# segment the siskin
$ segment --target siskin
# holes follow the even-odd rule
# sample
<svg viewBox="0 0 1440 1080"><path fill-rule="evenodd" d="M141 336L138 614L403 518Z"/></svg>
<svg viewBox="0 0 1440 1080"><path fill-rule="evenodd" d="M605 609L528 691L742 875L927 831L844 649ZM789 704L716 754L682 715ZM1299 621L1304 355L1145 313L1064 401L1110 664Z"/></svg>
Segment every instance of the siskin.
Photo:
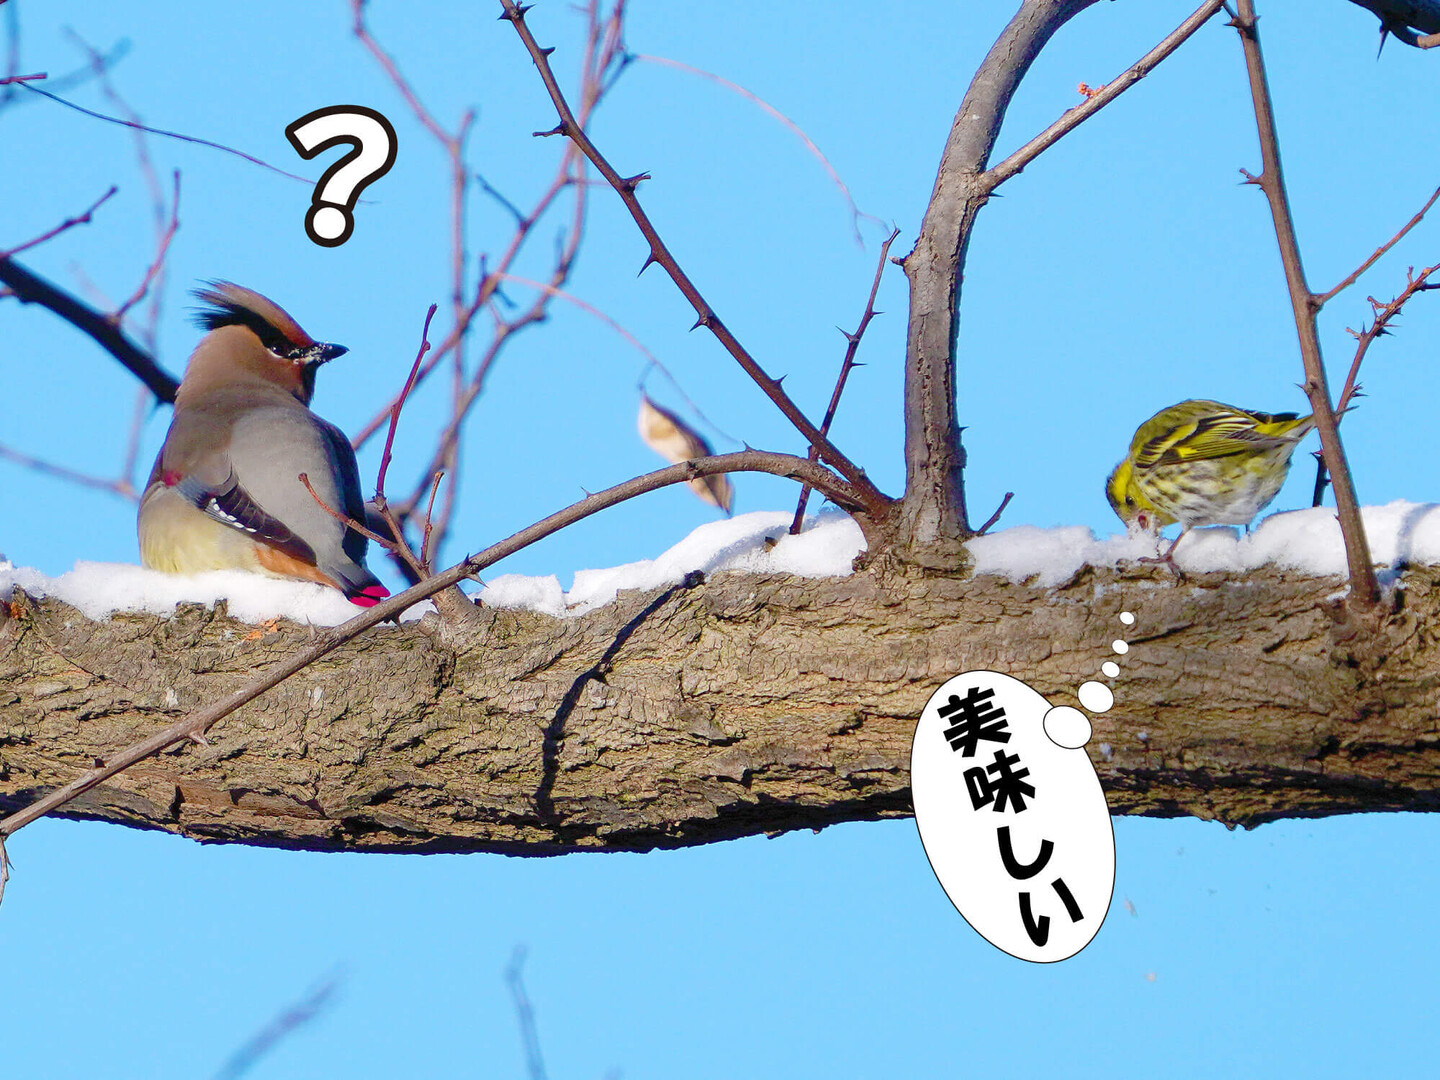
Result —
<svg viewBox="0 0 1440 1080"><path fill-rule="evenodd" d="M1285 481L1294 449L1313 425L1313 416L1252 412L1209 400L1188 400L1161 410L1137 428L1127 454L1108 478L1105 491L1111 506L1127 526L1155 533L1168 524L1180 522L1181 532L1161 560L1173 564L1173 550L1193 527L1220 524L1247 525L1277 494Z"/></svg>

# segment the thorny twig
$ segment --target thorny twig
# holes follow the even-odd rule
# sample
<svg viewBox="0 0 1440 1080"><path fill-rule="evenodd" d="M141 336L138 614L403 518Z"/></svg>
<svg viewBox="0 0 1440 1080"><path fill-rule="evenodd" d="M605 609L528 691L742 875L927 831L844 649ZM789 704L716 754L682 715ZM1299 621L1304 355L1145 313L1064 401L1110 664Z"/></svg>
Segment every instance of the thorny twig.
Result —
<svg viewBox="0 0 1440 1080"><path fill-rule="evenodd" d="M74 780L0 820L0 841L138 762L181 742L203 740L205 732L217 722L378 623L399 617L404 611L532 544L595 513L646 492L713 474L737 471L758 471L810 483L839 506L863 518L862 493L819 465L794 456L750 450L732 454L691 460L631 479L578 501L410 588L371 607L337 627L318 632L312 643L271 667L243 687L113 755Z"/></svg>
<svg viewBox="0 0 1440 1080"><path fill-rule="evenodd" d="M901 230L895 226L880 248L877 265L863 314L855 332L845 334L847 347L832 395L820 426L821 433L827 435L838 408L839 402L850 373L856 365L855 358L862 338L870 322L877 313L873 308L887 261L889 249ZM789 532L793 536L800 532L810 493L809 486L802 486ZM818 460L818 449L812 444L808 457L812 461Z"/></svg>
<svg viewBox="0 0 1440 1080"><path fill-rule="evenodd" d="M1259 36L1254 0L1238 0L1238 12L1229 24L1237 30L1242 44L1255 114L1263 164L1261 175L1247 178L1261 188L1267 198L1275 228L1301 348L1305 374L1304 389L1308 397L1327 466L1333 478L1336 507L1347 554L1352 602L1362 609L1372 609L1379 602L1379 590L1353 484L1337 429L1337 416L1331 404L1318 334L1314 296L1306 281L1282 171L1277 132Z"/></svg>
<svg viewBox="0 0 1440 1080"><path fill-rule="evenodd" d="M1428 211L1440 197L1440 188L1437 188L1424 205L1390 240L1383 244L1354 271L1330 290L1322 294L1312 295L1312 303L1317 309L1355 282L1358 278L1386 253L1423 219Z"/></svg>
<svg viewBox="0 0 1440 1080"><path fill-rule="evenodd" d="M1381 303L1372 296L1367 299L1372 306L1372 323L1361 331L1347 330L1357 341L1356 351L1336 406L1336 421L1337 427L1353 398L1362 394L1357 378L1361 363L1372 343L1379 337L1389 333L1389 325L1400 313L1406 302L1417 293L1440 288L1440 283L1432 284L1427 279L1440 269L1440 262L1415 273L1413 267L1407 268L1407 286L1388 303ZM1312 497L1312 506L1321 506L1328 479L1328 472L1322 454L1317 454L1317 472Z"/></svg>
<svg viewBox="0 0 1440 1080"><path fill-rule="evenodd" d="M635 190L647 174L622 177L590 140L558 84L549 60L550 50L540 47L525 21L525 9L512 0L501 0L504 19L512 24L535 65L560 119L556 128L536 135L563 135L579 148L618 194L650 247L644 266L657 262L668 274L697 313L696 327L703 326L709 330L810 444L818 446L820 457L863 494L864 505L873 518L884 517L891 501L876 488L865 473L811 423L783 390L779 382L767 374L726 326L674 258L636 198Z"/></svg>

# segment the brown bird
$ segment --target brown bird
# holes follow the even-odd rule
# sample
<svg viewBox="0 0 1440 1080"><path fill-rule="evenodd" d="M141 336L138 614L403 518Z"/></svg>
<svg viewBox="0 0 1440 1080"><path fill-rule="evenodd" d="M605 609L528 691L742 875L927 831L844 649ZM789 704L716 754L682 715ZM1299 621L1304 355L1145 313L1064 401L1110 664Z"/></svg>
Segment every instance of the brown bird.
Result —
<svg viewBox="0 0 1440 1080"><path fill-rule="evenodd" d="M180 575L235 567L276 577L317 582L339 590L355 604L370 607L389 595L388 590L364 567L367 539L322 509L298 477L302 472L325 505L352 520L366 520L355 455L344 433L309 410L319 366L349 351L343 346L316 342L280 307L256 292L227 282L214 282L194 294L205 303L196 320L208 331L190 357L176 397L173 419L140 503L138 527L142 563L151 568Z"/></svg>

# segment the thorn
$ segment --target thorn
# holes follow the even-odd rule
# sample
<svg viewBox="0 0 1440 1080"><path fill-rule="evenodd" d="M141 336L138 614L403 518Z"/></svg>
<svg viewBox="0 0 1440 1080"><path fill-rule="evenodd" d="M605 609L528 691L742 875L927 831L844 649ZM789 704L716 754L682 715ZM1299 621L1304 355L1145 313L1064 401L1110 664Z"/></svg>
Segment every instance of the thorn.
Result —
<svg viewBox="0 0 1440 1080"><path fill-rule="evenodd" d="M538 49L541 55L547 58L554 52L556 47L550 47Z"/></svg>
<svg viewBox="0 0 1440 1080"><path fill-rule="evenodd" d="M641 275L652 265L656 264L658 261L652 249L647 255L640 269L637 273L637 278Z"/></svg>
<svg viewBox="0 0 1440 1080"><path fill-rule="evenodd" d="M201 733L189 733L188 738L197 745L204 748L208 748L212 745L207 738Z"/></svg>
<svg viewBox="0 0 1440 1080"><path fill-rule="evenodd" d="M621 184L627 191L634 192L641 182L652 178L650 174L646 173L641 173L628 177L622 178Z"/></svg>
<svg viewBox="0 0 1440 1080"><path fill-rule="evenodd" d="M836 328L845 338L849 344L854 344L859 340L857 336L847 331L843 327L836 326Z"/></svg>
<svg viewBox="0 0 1440 1080"><path fill-rule="evenodd" d="M1243 168L1238 170L1244 178L1242 184L1255 185L1261 185L1261 178Z"/></svg>
<svg viewBox="0 0 1440 1080"><path fill-rule="evenodd" d="M898 256L891 256L888 260L892 263L903 268L904 262L903 258Z"/></svg>
<svg viewBox="0 0 1440 1080"><path fill-rule="evenodd" d="M852 369L867 366L869 365L866 362L852 361L851 365Z"/></svg>
<svg viewBox="0 0 1440 1080"><path fill-rule="evenodd" d="M1383 51L1383 48L1390 31L1388 24L1382 22L1380 30L1380 37L1376 55L1376 60L1378 61Z"/></svg>
<svg viewBox="0 0 1440 1080"><path fill-rule="evenodd" d="M548 137L556 135L567 135L567 125L563 120L553 128L548 130L531 132L534 137Z"/></svg>

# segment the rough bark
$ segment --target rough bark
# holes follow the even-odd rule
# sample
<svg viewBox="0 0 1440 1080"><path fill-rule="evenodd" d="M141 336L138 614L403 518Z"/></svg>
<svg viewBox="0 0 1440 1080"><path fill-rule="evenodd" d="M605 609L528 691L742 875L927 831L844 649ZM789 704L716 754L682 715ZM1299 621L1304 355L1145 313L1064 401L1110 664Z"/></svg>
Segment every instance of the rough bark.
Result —
<svg viewBox="0 0 1440 1080"><path fill-rule="evenodd" d="M624 596L609 607L572 620L489 609L467 641L447 643L426 624L372 630L213 728L210 747L189 745L138 765L61 812L208 839L318 850L498 851L540 855L580 849L640 850L909 814L908 755L913 726L927 697L947 676L976 667L1013 673L1060 704L1097 671L1115 637L1129 637L1112 711L1096 717L1090 750L1116 813L1213 818L1235 823L1366 810L1440 808L1440 642L1440 571L1407 573L1395 609L1373 627L1352 622L1331 598L1340 580L1264 571L1233 580L1216 573L1176 584L1160 569L1086 570L1057 588L895 570L819 581L723 574L707 582ZM256 628L195 606L165 618L130 613L93 623L60 602L19 600L0 627L0 813L13 810L192 708L233 689L306 638L303 627ZM1128 633L1117 618L1122 609L1138 616Z"/></svg>

